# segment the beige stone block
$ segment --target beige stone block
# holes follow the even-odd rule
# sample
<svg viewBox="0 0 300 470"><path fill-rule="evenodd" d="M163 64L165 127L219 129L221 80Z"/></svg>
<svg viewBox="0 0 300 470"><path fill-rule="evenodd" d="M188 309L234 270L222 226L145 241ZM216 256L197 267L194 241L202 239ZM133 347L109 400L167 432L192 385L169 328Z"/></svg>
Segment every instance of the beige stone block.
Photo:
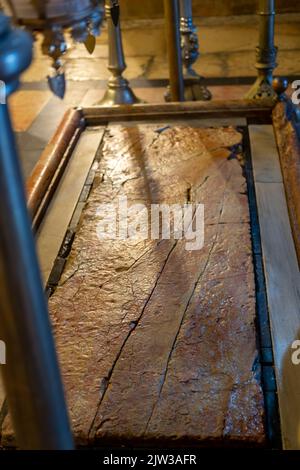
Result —
<svg viewBox="0 0 300 470"><path fill-rule="evenodd" d="M109 78L110 74L108 70L108 63L107 59L82 58L78 59L67 59L66 64L66 75L69 80L105 80ZM126 78L130 79L142 76L147 68L150 58L148 57L129 57L126 59L127 67L125 74Z"/></svg>
<svg viewBox="0 0 300 470"><path fill-rule="evenodd" d="M23 90L16 93L10 97L9 101L13 124L14 130L18 132L22 132L27 130L49 100L51 96L51 93L47 91L36 91L38 90L30 91L32 90L24 91Z"/></svg>

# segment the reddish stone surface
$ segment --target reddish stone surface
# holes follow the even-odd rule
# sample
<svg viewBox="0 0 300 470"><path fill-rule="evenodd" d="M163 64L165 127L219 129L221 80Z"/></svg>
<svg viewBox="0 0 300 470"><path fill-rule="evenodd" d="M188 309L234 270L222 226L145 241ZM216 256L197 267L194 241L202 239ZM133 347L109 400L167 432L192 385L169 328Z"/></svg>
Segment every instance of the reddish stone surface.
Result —
<svg viewBox="0 0 300 470"><path fill-rule="evenodd" d="M259 374L253 369L257 357L255 325L255 293L246 184L239 159L228 149L241 143L241 136L234 128L210 129L145 124L132 126L110 125L105 137L103 151L94 186L83 214L80 227L59 286L50 300L50 308L74 434L78 443L87 444L109 441L139 443L152 442L202 444L216 443L224 446L230 442L262 444L265 438L263 422L264 406ZM202 250L190 252L185 250L185 240L143 241L98 240L96 230L98 220L96 214L99 203L115 201L118 195L126 195L131 203L184 203L189 200L205 204L205 244Z"/></svg>
<svg viewBox="0 0 300 470"><path fill-rule="evenodd" d="M279 152L287 199L291 223L298 259L300 264L300 200L299 196L300 186L300 149L299 138L294 127L292 122L289 121L288 116L287 104L283 102L279 102L275 107L273 111L273 123Z"/></svg>

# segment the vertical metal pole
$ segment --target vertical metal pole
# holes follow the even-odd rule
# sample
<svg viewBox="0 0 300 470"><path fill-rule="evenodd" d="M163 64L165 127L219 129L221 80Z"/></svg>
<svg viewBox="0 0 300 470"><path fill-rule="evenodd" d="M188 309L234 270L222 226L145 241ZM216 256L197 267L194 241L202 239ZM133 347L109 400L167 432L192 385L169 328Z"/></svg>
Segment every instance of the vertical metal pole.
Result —
<svg viewBox="0 0 300 470"><path fill-rule="evenodd" d="M180 25L179 4L178 0L164 0L165 13L166 25L169 66L170 84L170 95L172 101L184 101L184 85L182 61L180 30Z"/></svg>
<svg viewBox="0 0 300 470"><path fill-rule="evenodd" d="M192 0L180 0L180 13L181 17L183 17L187 19L190 19L192 23Z"/></svg>
<svg viewBox="0 0 300 470"><path fill-rule="evenodd" d="M191 101L205 101L209 100L213 97L210 92L204 84L204 78L197 73L193 68L193 64L196 62L200 55L199 50L199 44L197 32L197 28L193 25L192 0L180 0L180 28L181 38L182 56L184 67L184 74L185 96L186 100Z"/></svg>
<svg viewBox="0 0 300 470"><path fill-rule="evenodd" d="M132 90L127 79L123 78L123 73L126 68L126 65L123 48L121 27L120 26L120 19L116 17L117 24L114 23L112 16L113 9L111 0L106 0L105 6L108 30L109 50L109 63L108 68L112 75L109 79L106 92L99 104L103 106L109 106L127 104L132 104L140 102Z"/></svg>
<svg viewBox="0 0 300 470"><path fill-rule="evenodd" d="M277 49L274 44L275 14L275 0L260 0L259 5L259 45L256 50L257 58L256 66L258 73L258 78L246 96L249 99L270 99L272 100L277 99L277 95L272 86L273 76L273 71L277 66L276 60L277 56Z"/></svg>
<svg viewBox="0 0 300 470"><path fill-rule="evenodd" d="M8 405L16 435L18 445L24 449L73 449L73 444L55 350L45 298L36 254L31 226L27 210L25 192L12 128L7 105L3 103L0 107L0 273L0 338L6 342L6 364L1 369L7 396ZM24 31L12 30L7 22L7 18L0 14L0 78L7 83L8 90L16 89L19 75L31 62L32 41Z"/></svg>

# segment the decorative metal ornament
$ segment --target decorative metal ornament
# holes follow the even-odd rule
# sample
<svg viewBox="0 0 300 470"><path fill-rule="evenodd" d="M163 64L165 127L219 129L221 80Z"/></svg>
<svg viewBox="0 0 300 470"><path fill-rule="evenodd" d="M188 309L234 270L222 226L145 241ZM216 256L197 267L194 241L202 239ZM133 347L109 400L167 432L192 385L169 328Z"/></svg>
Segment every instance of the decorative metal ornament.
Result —
<svg viewBox="0 0 300 470"><path fill-rule="evenodd" d="M262 99L277 100L277 94L273 87L273 71L277 66L276 60L277 58L277 48L274 44L275 10L275 0L260 0L258 14L260 19L259 26L259 45L256 50L256 55L257 59L256 66L258 72L258 76L256 81L246 96L249 99Z"/></svg>
<svg viewBox="0 0 300 470"><path fill-rule="evenodd" d="M110 6L111 13L111 17L114 24L117 28L118 22L119 24L120 13L119 0L110 0L111 8Z"/></svg>
<svg viewBox="0 0 300 470"><path fill-rule="evenodd" d="M44 36L42 47L42 52L53 59L53 64L54 74L48 77L48 82L51 90L59 97L63 98L66 86L63 66L61 58L67 49L67 45L64 33L66 29L70 29L72 39L76 42L84 43L89 53L92 53L95 47L95 36L100 35L100 27L102 23L104 15L104 0L4 0L4 4L13 16L16 22L34 31L42 31Z"/></svg>
<svg viewBox="0 0 300 470"><path fill-rule="evenodd" d="M288 88L289 84L289 82L287 78L283 77L275 77L273 81L273 88L276 93L278 97L279 101L286 101L287 97L285 93Z"/></svg>

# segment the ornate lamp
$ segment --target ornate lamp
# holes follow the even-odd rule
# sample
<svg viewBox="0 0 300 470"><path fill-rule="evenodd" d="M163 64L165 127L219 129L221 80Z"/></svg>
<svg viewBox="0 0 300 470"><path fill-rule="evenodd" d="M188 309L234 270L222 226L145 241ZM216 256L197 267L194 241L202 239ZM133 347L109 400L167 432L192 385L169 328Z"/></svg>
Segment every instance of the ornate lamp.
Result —
<svg viewBox="0 0 300 470"><path fill-rule="evenodd" d="M100 34L100 28L104 15L104 0L3 0L4 10L12 14L18 24L23 25L33 31L42 31L44 38L42 45L42 52L53 59L54 75L48 77L50 89L58 96L63 98L65 91L65 77L62 66L61 57L67 50L67 46L64 35L65 30L70 29L72 38L77 42L81 42L85 44L89 52L92 53L95 46L95 37ZM111 14L115 19L117 14L115 1L111 0Z"/></svg>

